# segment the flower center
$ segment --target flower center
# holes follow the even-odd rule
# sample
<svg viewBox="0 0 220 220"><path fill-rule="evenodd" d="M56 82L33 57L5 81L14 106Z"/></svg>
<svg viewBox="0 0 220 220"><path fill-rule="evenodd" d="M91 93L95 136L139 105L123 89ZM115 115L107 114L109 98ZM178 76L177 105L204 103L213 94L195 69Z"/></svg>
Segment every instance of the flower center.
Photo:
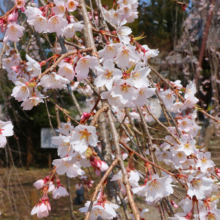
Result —
<svg viewBox="0 0 220 220"><path fill-rule="evenodd" d="M89 64L89 60L85 58L82 58L81 61L81 63L83 67L87 67Z"/></svg>
<svg viewBox="0 0 220 220"><path fill-rule="evenodd" d="M61 6L57 6L58 9L60 13L63 13L64 11L64 6L60 5Z"/></svg>
<svg viewBox="0 0 220 220"><path fill-rule="evenodd" d="M66 161L64 161L64 165L67 167L71 167L73 165L71 164L70 164Z"/></svg>
<svg viewBox="0 0 220 220"><path fill-rule="evenodd" d="M185 126L187 126L187 122L186 121L182 121L182 125Z"/></svg>
<svg viewBox="0 0 220 220"><path fill-rule="evenodd" d="M17 0L17 6L20 7L22 6L22 1L21 0Z"/></svg>
<svg viewBox="0 0 220 220"><path fill-rule="evenodd" d="M180 159L184 157L182 156L184 156L182 152L178 152L177 155L179 158Z"/></svg>
<svg viewBox="0 0 220 220"><path fill-rule="evenodd" d="M191 147L190 144L188 144L188 143L184 145L186 149L189 149Z"/></svg>
<svg viewBox="0 0 220 220"><path fill-rule="evenodd" d="M168 99L172 99L172 95L171 94L167 94L166 97Z"/></svg>
<svg viewBox="0 0 220 220"><path fill-rule="evenodd" d="M141 88L139 92L139 95L144 95L144 93L145 93L143 88Z"/></svg>
<svg viewBox="0 0 220 220"><path fill-rule="evenodd" d="M31 99L31 105L36 106L38 105L36 104L38 104L36 99Z"/></svg>
<svg viewBox="0 0 220 220"><path fill-rule="evenodd" d="M16 34L18 30L13 26L10 27L10 32L15 35Z"/></svg>
<svg viewBox="0 0 220 220"><path fill-rule="evenodd" d="M109 79L113 77L112 73L113 71L106 70L106 73L104 75L106 79Z"/></svg>
<svg viewBox="0 0 220 220"><path fill-rule="evenodd" d="M136 72L132 74L132 78L138 80L142 79L141 78L140 72Z"/></svg>
<svg viewBox="0 0 220 220"><path fill-rule="evenodd" d="M80 140L81 139L86 139L88 141L91 134L92 133L89 133L87 129L83 129L85 130L79 132L79 134L81 134Z"/></svg>
<svg viewBox="0 0 220 220"><path fill-rule="evenodd" d="M161 184L155 179L154 180L153 179L149 185L151 187L150 190L155 190L153 189L158 190L160 188Z"/></svg>
<svg viewBox="0 0 220 220"><path fill-rule="evenodd" d="M64 67L65 73L71 73L71 69L70 69L66 67Z"/></svg>
<svg viewBox="0 0 220 220"><path fill-rule="evenodd" d="M69 8L74 8L75 6L75 5L74 1L70 1L72 2L69 2Z"/></svg>
<svg viewBox="0 0 220 220"><path fill-rule="evenodd" d="M211 213L210 212L207 216L207 220L216 220L215 214Z"/></svg>
<svg viewBox="0 0 220 220"><path fill-rule="evenodd" d="M59 21L57 17L53 17L51 21L54 26L60 23L59 22Z"/></svg>
<svg viewBox="0 0 220 220"><path fill-rule="evenodd" d="M102 211L99 209L95 209L91 211L97 216L101 216L102 215Z"/></svg>
<svg viewBox="0 0 220 220"><path fill-rule="evenodd" d="M125 49L123 50L122 51L122 56L125 57L129 57L129 50Z"/></svg>
<svg viewBox="0 0 220 220"><path fill-rule="evenodd" d="M201 160L202 164L207 164L208 161L207 158L202 158Z"/></svg>
<svg viewBox="0 0 220 220"><path fill-rule="evenodd" d="M122 93L128 93L131 86L126 84L125 82L123 85L120 85Z"/></svg>
<svg viewBox="0 0 220 220"><path fill-rule="evenodd" d="M108 53L113 53L114 51L114 47L112 46L108 46L107 45L106 50Z"/></svg>
<svg viewBox="0 0 220 220"><path fill-rule="evenodd" d="M44 19L38 16L36 19L37 24L42 25L44 24Z"/></svg>
<svg viewBox="0 0 220 220"><path fill-rule="evenodd" d="M21 90L23 93L23 94L27 91L27 87L26 86L22 86L21 89Z"/></svg>
<svg viewBox="0 0 220 220"><path fill-rule="evenodd" d="M202 183L203 182L199 179L195 179L191 182L193 187L198 189L199 188L201 187Z"/></svg>

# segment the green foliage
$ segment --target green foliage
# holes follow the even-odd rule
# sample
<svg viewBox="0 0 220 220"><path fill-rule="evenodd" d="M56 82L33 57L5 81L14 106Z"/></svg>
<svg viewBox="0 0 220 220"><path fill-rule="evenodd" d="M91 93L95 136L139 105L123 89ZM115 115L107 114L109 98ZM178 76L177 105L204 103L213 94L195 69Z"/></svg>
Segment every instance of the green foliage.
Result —
<svg viewBox="0 0 220 220"><path fill-rule="evenodd" d="M138 25L135 21L131 26L133 29L135 26L139 26L133 31L138 31L139 36L144 31L146 38L140 42L147 44L151 48L159 48L159 50L169 50L173 48L174 40L175 36L176 39L180 36L182 23L187 14L180 6L173 2L168 0L151 0L150 3L145 1L141 1L139 8L139 14Z"/></svg>

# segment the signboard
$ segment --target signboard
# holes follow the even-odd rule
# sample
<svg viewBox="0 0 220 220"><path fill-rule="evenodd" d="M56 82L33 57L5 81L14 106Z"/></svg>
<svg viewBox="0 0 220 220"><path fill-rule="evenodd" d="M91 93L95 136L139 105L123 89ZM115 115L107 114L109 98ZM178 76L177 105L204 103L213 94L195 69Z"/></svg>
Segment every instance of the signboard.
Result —
<svg viewBox="0 0 220 220"><path fill-rule="evenodd" d="M45 148L50 149L48 148L56 149L57 147L57 146L52 144L51 141L51 139L54 135L55 137L53 130L50 128L41 128L41 148ZM55 130L56 134L57 137L59 134L60 133Z"/></svg>

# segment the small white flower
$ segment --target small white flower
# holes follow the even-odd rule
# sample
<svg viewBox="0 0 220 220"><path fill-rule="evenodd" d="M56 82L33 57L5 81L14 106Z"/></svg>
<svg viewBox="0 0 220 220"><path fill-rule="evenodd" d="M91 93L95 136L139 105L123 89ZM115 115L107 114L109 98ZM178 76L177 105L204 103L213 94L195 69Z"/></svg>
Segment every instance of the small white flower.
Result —
<svg viewBox="0 0 220 220"><path fill-rule="evenodd" d="M72 38L75 34L76 31L81 31L83 29L84 25L84 24L81 23L83 22L74 22L76 23L71 23L67 25L64 29L64 36L67 38Z"/></svg>
<svg viewBox="0 0 220 220"><path fill-rule="evenodd" d="M116 217L117 215L116 211L114 210L119 208L119 206L111 203L107 201L103 202L105 203L100 204L96 201L95 201L92 208L89 220L96 220L99 216L103 219L112 219ZM90 201L87 201L86 205L85 203L85 207L79 209L80 211L86 214L90 205Z"/></svg>
<svg viewBox="0 0 220 220"><path fill-rule="evenodd" d="M28 98L30 94L30 90L29 90L28 86L27 86L21 82L17 81L16 80L15 85L16 85L13 90L11 96L13 96L16 100L20 102L20 101L24 101Z"/></svg>
<svg viewBox="0 0 220 220"><path fill-rule="evenodd" d="M108 90L111 90L114 80L120 79L122 77L122 73L121 70L115 68L112 60L107 60L103 63L103 67L98 67L96 68L98 76L94 82L97 87L101 87L105 85Z"/></svg>
<svg viewBox="0 0 220 220"><path fill-rule="evenodd" d="M80 4L76 1L72 0L68 0L65 5L66 9L70 12L72 12L76 10L78 5Z"/></svg>
<svg viewBox="0 0 220 220"><path fill-rule="evenodd" d="M89 71L89 69L95 69L96 66L100 66L99 65L98 61L96 57L92 57L87 55L84 57L80 58L80 59L77 63L75 70L77 74L77 80L80 81L81 81L87 78Z"/></svg>
<svg viewBox="0 0 220 220"><path fill-rule="evenodd" d="M26 59L29 61L26 63L27 67L27 71L29 72L35 77L41 74L41 67L39 63L35 60L31 58L27 53L26 55Z"/></svg>
<svg viewBox="0 0 220 220"><path fill-rule="evenodd" d="M67 20L63 18L63 15L55 15L51 17L48 21L48 29L49 33L51 33L56 32L58 36L62 36L63 34L63 28L68 24Z"/></svg>
<svg viewBox="0 0 220 220"><path fill-rule="evenodd" d="M111 95L114 97L119 97L122 104L125 104L132 101L133 100L137 99L138 95L138 91L134 88L132 83L127 80L126 80L120 79L122 80L118 80L115 82L115 86L114 86L111 91Z"/></svg>
<svg viewBox="0 0 220 220"><path fill-rule="evenodd" d="M41 79L41 81L39 85L43 86L46 89L61 89L66 86L66 84L70 83L71 82L67 79L59 75L54 72L52 72L52 73L48 75L44 75Z"/></svg>
<svg viewBox="0 0 220 220"><path fill-rule="evenodd" d="M104 49L98 51L99 57L104 59L105 60L112 59L116 57L117 55L117 49L123 45L119 43L114 44L116 43L111 43L107 45L104 48Z"/></svg>
<svg viewBox="0 0 220 220"><path fill-rule="evenodd" d="M116 32L120 40L120 42L121 42L125 44L129 44L130 42L130 37L128 35L132 33L132 32L131 28L124 26L122 26L128 22L124 19L120 24L118 27L118 30L117 28Z"/></svg>
<svg viewBox="0 0 220 220"><path fill-rule="evenodd" d="M146 183L146 185L139 187L133 189L133 192L136 193L142 194L142 196L146 196L146 201L149 202L156 202L160 199L164 197L168 196L173 193L173 189L171 184L172 180L172 176L168 176L160 178L157 173L152 176L152 179Z"/></svg>
<svg viewBox="0 0 220 220"><path fill-rule="evenodd" d="M190 175L188 178L188 184L187 182L189 189L188 187L187 195L189 195L191 197L196 196L198 200L199 199L203 199L208 195L210 194L212 190L213 180L209 178L205 177L201 175L194 177Z"/></svg>
<svg viewBox="0 0 220 220"><path fill-rule="evenodd" d="M59 199L60 197L64 197L69 196L69 194L66 189L66 188L59 184L58 185L53 191L53 198L55 199Z"/></svg>
<svg viewBox="0 0 220 220"><path fill-rule="evenodd" d="M6 147L5 146L7 142L7 141L6 137L11 136L14 134L13 127L14 127L11 121L4 122L0 120L0 148Z"/></svg>
<svg viewBox="0 0 220 220"><path fill-rule="evenodd" d="M21 39L18 39L23 36L23 32L25 29L25 28L19 25L14 22L10 23L7 26L7 31L6 29L5 35L3 41L4 42L5 42L9 40L13 42L17 42Z"/></svg>
<svg viewBox="0 0 220 220"><path fill-rule="evenodd" d="M52 164L55 166L56 166L56 171L58 175L62 175L66 173L67 176L71 178L74 177L74 178L78 176L79 175L83 175L86 173L80 168L80 164L78 162L74 164L72 164L69 160L69 158L64 158L60 159L55 159Z"/></svg>
<svg viewBox="0 0 220 220"><path fill-rule="evenodd" d="M211 159L211 153L209 152L204 152L206 153L200 152L196 155L198 159L196 166L196 168L200 168L200 170L204 173L208 172L207 171L207 169L212 168L216 165L214 163Z"/></svg>
<svg viewBox="0 0 220 220"><path fill-rule="evenodd" d="M45 97L41 96L33 95L35 96L30 97L24 101L21 105L23 108L23 110L30 110L35 106L36 106L40 103L44 103L43 99L41 99Z"/></svg>
<svg viewBox="0 0 220 220"><path fill-rule="evenodd" d="M58 129L59 132L67 136L70 135L70 134L72 131L74 127L72 126L70 121L66 122L68 123L63 123L62 121L61 126L62 127Z"/></svg>

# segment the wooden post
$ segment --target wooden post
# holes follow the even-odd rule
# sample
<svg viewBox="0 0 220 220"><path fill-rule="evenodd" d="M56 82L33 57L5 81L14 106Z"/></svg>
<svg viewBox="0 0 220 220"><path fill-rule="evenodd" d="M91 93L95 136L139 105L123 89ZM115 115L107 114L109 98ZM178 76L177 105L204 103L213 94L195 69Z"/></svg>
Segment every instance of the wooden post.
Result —
<svg viewBox="0 0 220 220"><path fill-rule="evenodd" d="M52 165L52 161L51 152L49 152L48 157L48 166L50 170L52 168L51 163Z"/></svg>
<svg viewBox="0 0 220 220"><path fill-rule="evenodd" d="M37 190L33 190L32 192L31 190L31 208L33 208L38 202ZM38 218L36 214L31 216L31 220L38 220Z"/></svg>

